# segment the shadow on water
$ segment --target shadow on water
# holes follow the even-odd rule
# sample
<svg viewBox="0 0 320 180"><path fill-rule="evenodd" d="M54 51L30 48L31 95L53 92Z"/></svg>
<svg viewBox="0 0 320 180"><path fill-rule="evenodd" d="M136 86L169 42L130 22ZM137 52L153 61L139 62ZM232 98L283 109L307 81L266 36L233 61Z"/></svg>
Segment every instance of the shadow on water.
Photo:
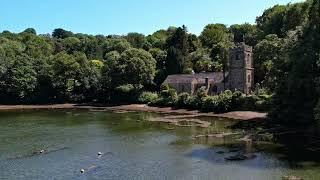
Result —
<svg viewBox="0 0 320 180"><path fill-rule="evenodd" d="M320 167L320 138L314 135L313 131L308 128L302 129L284 127L280 125L271 124L267 121L241 121L230 126L227 128L246 130L244 131L258 134L263 135L267 134L273 136L265 143L257 142L253 145L257 152L261 152L268 153L275 157L279 160L287 163L289 167L297 169L301 168L312 167Z"/></svg>

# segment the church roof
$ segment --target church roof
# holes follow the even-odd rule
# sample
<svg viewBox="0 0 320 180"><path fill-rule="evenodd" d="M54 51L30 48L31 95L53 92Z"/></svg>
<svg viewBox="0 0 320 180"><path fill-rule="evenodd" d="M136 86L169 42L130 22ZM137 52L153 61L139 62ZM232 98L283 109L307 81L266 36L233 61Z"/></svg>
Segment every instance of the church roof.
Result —
<svg viewBox="0 0 320 180"><path fill-rule="evenodd" d="M218 83L219 83L223 82L224 78L223 76L223 72L208 72L210 73L205 73L187 74L179 74L169 75L164 82L166 84L172 84L177 83L175 84L182 83L205 83L205 78L209 78L209 82ZM227 73L226 74L227 76Z"/></svg>

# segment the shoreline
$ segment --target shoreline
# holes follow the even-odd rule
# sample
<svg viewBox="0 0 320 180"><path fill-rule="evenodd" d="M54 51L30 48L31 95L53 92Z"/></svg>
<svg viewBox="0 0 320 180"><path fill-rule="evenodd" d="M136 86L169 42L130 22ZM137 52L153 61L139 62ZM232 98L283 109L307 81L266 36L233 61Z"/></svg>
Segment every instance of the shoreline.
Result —
<svg viewBox="0 0 320 180"><path fill-rule="evenodd" d="M213 112L206 113L200 112L197 110L175 109L170 107L154 107L143 104L118 105L114 106L97 106L93 105L71 104L54 104L50 105L0 105L0 112L14 110L21 110L44 109L80 109L95 110L119 112L123 111L126 112L151 112L165 114L189 115L196 117L211 117L224 118L238 120L246 120L244 121L253 120L262 120L266 119L267 113L258 112L250 111L236 111L219 114L211 113Z"/></svg>

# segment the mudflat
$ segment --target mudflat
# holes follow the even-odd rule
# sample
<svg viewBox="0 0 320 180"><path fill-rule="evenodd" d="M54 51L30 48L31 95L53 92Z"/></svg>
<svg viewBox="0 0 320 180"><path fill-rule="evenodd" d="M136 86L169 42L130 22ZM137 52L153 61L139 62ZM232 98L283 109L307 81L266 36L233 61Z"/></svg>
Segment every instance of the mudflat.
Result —
<svg viewBox="0 0 320 180"><path fill-rule="evenodd" d="M262 120L266 119L267 113L260 112L246 111L236 111L218 114L212 113L205 113L195 110L180 109L176 109L171 107L155 107L142 104L118 105L114 106L94 105L72 104L51 104L49 105L0 105L0 111L13 110L17 110L40 109L89 109L107 111L119 111L117 112L126 111L151 112L170 114L187 115L191 115L195 117L218 117L239 120Z"/></svg>

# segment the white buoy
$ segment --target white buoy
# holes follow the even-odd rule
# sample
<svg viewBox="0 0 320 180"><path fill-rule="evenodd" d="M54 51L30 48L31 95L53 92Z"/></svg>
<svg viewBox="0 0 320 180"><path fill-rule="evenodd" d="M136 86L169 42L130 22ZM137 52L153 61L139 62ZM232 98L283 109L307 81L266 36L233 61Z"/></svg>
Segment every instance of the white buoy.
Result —
<svg viewBox="0 0 320 180"><path fill-rule="evenodd" d="M38 152L42 153L44 152L44 151L43 149Z"/></svg>
<svg viewBox="0 0 320 180"><path fill-rule="evenodd" d="M83 173L86 171L83 169L81 169L80 172Z"/></svg>
<svg viewBox="0 0 320 180"><path fill-rule="evenodd" d="M98 152L98 155L101 156L102 154L102 152Z"/></svg>

